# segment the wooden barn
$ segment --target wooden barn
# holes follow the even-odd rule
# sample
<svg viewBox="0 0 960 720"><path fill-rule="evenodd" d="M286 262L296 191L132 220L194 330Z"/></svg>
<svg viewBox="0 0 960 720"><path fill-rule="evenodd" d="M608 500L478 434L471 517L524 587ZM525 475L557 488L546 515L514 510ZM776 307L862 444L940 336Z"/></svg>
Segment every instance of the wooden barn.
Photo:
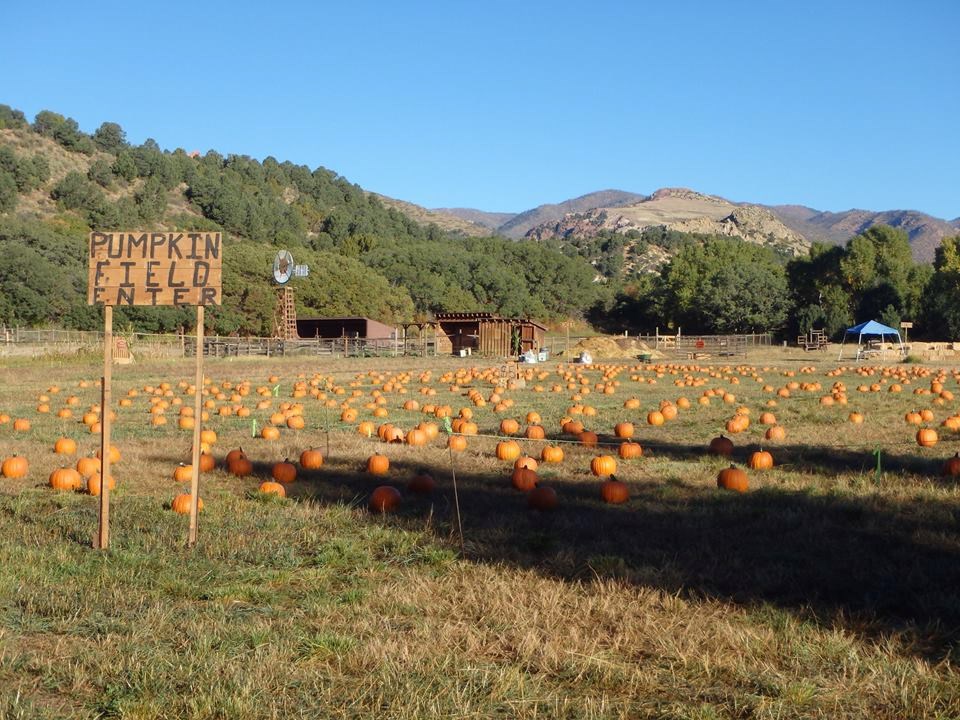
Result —
<svg viewBox="0 0 960 720"><path fill-rule="evenodd" d="M296 318L297 335L303 339L321 338L325 339L338 338L358 338L374 340L397 339L397 331L395 327L364 317L333 317L329 318Z"/></svg>
<svg viewBox="0 0 960 720"><path fill-rule="evenodd" d="M518 355L528 350L538 351L544 346L546 329L543 325L528 319L504 318L490 312L465 312L463 313L439 313L435 316L440 329L437 335L437 353L470 354L505 357Z"/></svg>

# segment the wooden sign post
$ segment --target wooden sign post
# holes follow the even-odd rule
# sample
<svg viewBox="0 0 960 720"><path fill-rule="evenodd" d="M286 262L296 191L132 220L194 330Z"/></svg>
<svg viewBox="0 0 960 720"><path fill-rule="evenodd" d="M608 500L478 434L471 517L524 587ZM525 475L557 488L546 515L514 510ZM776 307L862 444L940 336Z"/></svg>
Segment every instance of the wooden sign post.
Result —
<svg viewBox="0 0 960 720"><path fill-rule="evenodd" d="M109 517L111 457L110 459L111 429L110 409L112 404L111 388L112 382L112 360L113 338L112 333L113 307L109 305L104 308L104 367L101 382L101 416L100 473L101 477L98 534L94 543L95 548L104 549L109 548Z"/></svg>
<svg viewBox="0 0 960 720"><path fill-rule="evenodd" d="M94 232L89 235L88 304L104 304L104 372L102 381L101 424L101 485L99 531L94 545L104 550L109 547L109 479L110 462L112 358L112 309L116 305L161 306L171 305L180 306L195 305L197 309L197 346L195 392L195 416L192 461L191 505L188 545L196 544L199 491L199 461L202 418L204 309L205 305L219 305L221 301L222 239L220 232Z"/></svg>

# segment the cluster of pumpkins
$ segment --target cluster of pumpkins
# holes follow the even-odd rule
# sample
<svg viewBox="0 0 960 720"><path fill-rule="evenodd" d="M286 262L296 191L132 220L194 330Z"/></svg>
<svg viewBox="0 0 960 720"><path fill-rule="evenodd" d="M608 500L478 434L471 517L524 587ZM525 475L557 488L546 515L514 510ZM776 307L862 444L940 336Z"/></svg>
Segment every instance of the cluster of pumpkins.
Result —
<svg viewBox="0 0 960 720"><path fill-rule="evenodd" d="M206 422L211 415L249 418L252 409L271 412L259 435L265 440L277 440L283 427L295 430L305 428L305 401L312 398L325 408L340 410L340 422L355 424L359 434L420 447L437 438L440 419L452 425L447 444L453 452L463 452L470 436L480 434L473 411L488 406L496 413L506 413L515 405L511 393L525 388L534 393L571 393L571 403L560 423L562 430L584 446L597 448L599 438L576 418L597 416L597 409L586 401L591 392L610 395L619 391L624 372L633 382L650 385L667 376L679 388L701 388L714 381L729 387L752 381L763 385L761 390L772 395L758 421L767 427L764 438L774 443L787 435L769 408L799 392L818 393L822 384L812 379L802 382L792 378L815 374L815 366L780 372L786 379L781 387L765 383L760 374L774 371L745 365L720 367L664 363L653 365L595 365L588 368L561 364L551 371L536 367L522 368L518 378L501 383L498 368L462 368L442 373L435 381L433 371L385 373L374 371L354 376L352 381L337 383L331 375L300 376L293 385L291 399L273 408L276 388L247 381L216 383L208 379L200 390L205 397L200 422ZM863 379L856 393L902 393L909 384L934 407L953 401L953 394L943 387L949 376L943 369L862 366L829 371L824 376L835 380L828 393L819 397L822 405L846 405L850 393L839 378L848 373ZM183 381L174 386L165 382L128 391L117 403L120 408L131 408L139 396L149 398L147 411L153 426L165 425L168 412L177 411L177 428L191 431L198 420L181 396L196 396L197 388ZM513 472L537 473L512 435L543 441L546 435L538 412L527 412L525 429L514 417L501 419L497 432L506 437L497 444L496 455L500 460L524 464ZM60 467L51 474L50 485L61 489L83 489L95 495L100 492L99 459L81 457L75 468ZM429 417L406 432L388 421L378 425L358 417L363 409L380 419L389 417L389 395L410 395L416 385L421 400L408 397L396 405L406 412L420 412ZM77 417L92 432L99 432L102 409L95 403L81 414L79 397L70 394L55 415L63 419ZM613 427L621 460L641 457L644 449L633 440L634 423L621 421ZM286 461L271 466L272 480L260 485L263 492L285 495L284 485L296 479L297 466ZM669 422L692 404L681 396L675 402L663 401L645 417L651 427ZM623 502L630 494L611 472L591 470L605 480L600 493L606 502ZM472 407L462 407L456 415L452 407L433 400L443 384L456 394L465 394ZM239 449L227 454L226 470L242 477L253 472L250 460ZM742 491L747 487L745 472L727 467L717 478L718 486ZM696 403L708 406L714 399L734 407L737 397L727 389L705 388ZM727 434L743 433L750 425L750 410L741 404L726 424ZM0 465L4 477L23 477L30 467L25 457L11 456ZM209 447L217 440L212 430L202 431L201 471L217 466ZM545 444L540 453L539 463L563 463L565 453L559 444ZM936 421L930 408L906 413L905 422L920 426ZM748 459L750 469L763 470L773 466L772 455L760 449ZM37 398L37 413L51 413L51 397L61 392L59 386L52 386ZM932 427L919 427L915 440L923 447L932 447L940 439ZM368 460L368 472L385 475L390 464L385 455L375 455ZM960 472L960 458L954 456L943 467L944 474L955 476ZM940 424L952 432L960 431L960 415L950 415ZM68 438L59 439L57 453L72 454L77 444ZM32 428L28 418L13 419L13 430L26 433ZM710 452L720 455L728 439L722 436L711 441ZM189 464L175 469L176 480L189 480L193 470ZM530 491L542 487L527 475L519 483ZM625 409L640 409L640 399L631 396L622 404ZM374 503L381 513L397 506L398 500ZM862 424L864 414L851 411L848 421ZM487 394L477 388L485 383L493 387ZM0 413L0 424L11 422L10 416ZM270 376L267 383L278 384L279 376ZM79 388L91 387L92 383L80 381ZM312 461L301 456L301 468ZM960 372L953 372L953 380L960 382ZM384 489L377 497L392 495ZM599 372L598 380L587 376Z"/></svg>

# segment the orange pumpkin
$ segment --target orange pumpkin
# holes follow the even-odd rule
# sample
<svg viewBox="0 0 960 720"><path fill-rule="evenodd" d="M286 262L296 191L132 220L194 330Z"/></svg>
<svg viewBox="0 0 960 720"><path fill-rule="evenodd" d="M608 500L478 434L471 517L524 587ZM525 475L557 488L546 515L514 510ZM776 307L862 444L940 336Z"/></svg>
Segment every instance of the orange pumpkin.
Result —
<svg viewBox="0 0 960 720"><path fill-rule="evenodd" d="M71 491L76 490L82 485L82 479L79 473L75 469L66 467L62 467L53 471L49 478L49 485L56 490L66 490Z"/></svg>
<svg viewBox="0 0 960 720"><path fill-rule="evenodd" d="M770 426L765 433L765 439L772 441L783 440L786 436L786 431L782 426L778 425Z"/></svg>
<svg viewBox="0 0 960 720"><path fill-rule="evenodd" d="M955 477L960 476L960 453L958 453L946 461L942 469L942 475L946 477Z"/></svg>
<svg viewBox="0 0 960 720"><path fill-rule="evenodd" d="M596 448L599 441L599 438L597 434L591 431L584 430L578 437L580 443L589 448Z"/></svg>
<svg viewBox="0 0 960 720"><path fill-rule="evenodd" d="M253 471L253 462L245 455L241 455L228 464L227 468L230 473L237 477L245 477L251 475Z"/></svg>
<svg viewBox="0 0 960 720"><path fill-rule="evenodd" d="M529 456L522 456L515 461L514 468L525 468L536 471L538 468L538 464L537 460Z"/></svg>
<svg viewBox="0 0 960 720"><path fill-rule="evenodd" d="M426 432L422 429L414 428L407 433L406 440L406 444L413 446L423 446L427 444L428 437Z"/></svg>
<svg viewBox="0 0 960 720"><path fill-rule="evenodd" d="M467 439L462 435L454 435L449 435L447 446L450 449L454 452L461 452L465 450L467 446Z"/></svg>
<svg viewBox="0 0 960 720"><path fill-rule="evenodd" d="M502 435L515 435L519 430L519 423L514 419L510 418L506 418L501 421L499 428Z"/></svg>
<svg viewBox="0 0 960 720"><path fill-rule="evenodd" d="M614 430L616 437L624 439L628 439L632 437L634 433L634 425L629 422L620 422L615 425Z"/></svg>
<svg viewBox="0 0 960 720"><path fill-rule="evenodd" d="M373 475L382 476L387 474L389 470L389 460L385 455L375 454L368 458L367 465L367 472Z"/></svg>
<svg viewBox="0 0 960 720"><path fill-rule="evenodd" d="M191 507L191 493L184 493L176 496L171 503L171 510L180 514L189 514ZM204 504L202 498L198 498L197 504L198 506L198 512L203 511Z"/></svg>
<svg viewBox="0 0 960 720"><path fill-rule="evenodd" d="M87 491L90 496L100 496L102 489L102 479L100 473L95 473L87 480ZM108 487L111 492L116 488L116 482L112 475L110 475L108 483Z"/></svg>
<svg viewBox="0 0 960 720"><path fill-rule="evenodd" d="M75 453L77 449L77 444L72 438L61 437L54 443L54 452L58 454L71 455Z"/></svg>
<svg viewBox="0 0 960 720"><path fill-rule="evenodd" d="M518 442L511 440L497 442L496 451L496 456L499 460L508 461L515 461L521 454L521 449Z"/></svg>
<svg viewBox="0 0 960 720"><path fill-rule="evenodd" d="M643 453L642 447L639 443L631 442L624 442L619 447L618 454L621 459L633 459L641 457Z"/></svg>
<svg viewBox="0 0 960 720"><path fill-rule="evenodd" d="M916 438L917 444L922 447L932 447L936 445L939 439L936 431L931 428L924 428L917 431Z"/></svg>
<svg viewBox="0 0 960 720"><path fill-rule="evenodd" d="M13 421L13 429L16 431L25 432L31 430L31 425L30 421L24 418L19 418Z"/></svg>
<svg viewBox="0 0 960 720"><path fill-rule="evenodd" d="M83 478L89 478L95 473L99 472L101 468L101 463L99 459L95 457L83 457L78 459L76 466L76 470L80 473Z"/></svg>
<svg viewBox="0 0 960 720"><path fill-rule="evenodd" d="M321 468L324 462L323 454L318 450L313 447L302 452L299 459L300 466L306 470L316 470Z"/></svg>
<svg viewBox="0 0 960 720"><path fill-rule="evenodd" d="M559 446L554 446L548 445L543 448L541 452L541 461L547 463L559 463L563 462L564 456L563 449Z"/></svg>
<svg viewBox="0 0 960 720"><path fill-rule="evenodd" d="M29 469L29 463L25 457L15 455L5 459L0 467L0 472L5 478L14 479L25 477Z"/></svg>
<svg viewBox="0 0 960 720"><path fill-rule="evenodd" d="M398 489L392 486L380 486L375 489L371 495L369 503L369 508L371 512L383 514L395 510L401 503L402 497Z"/></svg>
<svg viewBox="0 0 960 720"><path fill-rule="evenodd" d="M708 449L708 454L726 457L728 457L732 455L734 448L732 441L731 441L722 434L721 435L712 439L709 444Z"/></svg>
<svg viewBox="0 0 960 720"><path fill-rule="evenodd" d="M526 429L524 434L526 438L531 439L545 439L545 431L543 427L539 425L529 425Z"/></svg>
<svg viewBox="0 0 960 720"><path fill-rule="evenodd" d="M647 418L647 424L654 426L660 426L664 424L665 418L663 414L660 411L656 410L648 413Z"/></svg>
<svg viewBox="0 0 960 720"><path fill-rule="evenodd" d="M173 479L178 482L186 482L191 480L193 475L193 470L192 465L186 464L180 464L175 469L173 475Z"/></svg>
<svg viewBox="0 0 960 720"><path fill-rule="evenodd" d="M720 471L717 477L717 482L718 488L731 490L742 493L748 489L749 482L746 473L742 470L731 464L730 467Z"/></svg>
<svg viewBox="0 0 960 720"><path fill-rule="evenodd" d="M512 486L516 489L524 492L528 492L532 490L536 487L538 480L538 475L536 471L523 467L513 469L511 477Z"/></svg>
<svg viewBox="0 0 960 720"><path fill-rule="evenodd" d="M629 501L629 490L626 484L612 477L601 483L600 491L601 499L605 502L611 504L621 504Z"/></svg>
<svg viewBox="0 0 960 720"><path fill-rule="evenodd" d="M216 468L216 459L209 453L205 452L201 452L199 456L199 467L201 472L210 472Z"/></svg>
<svg viewBox="0 0 960 720"><path fill-rule="evenodd" d="M409 482L407 487L410 492L417 494L429 494L433 492L435 488L435 481L431 473L424 469L420 469Z"/></svg>
<svg viewBox="0 0 960 720"><path fill-rule="evenodd" d="M558 503L557 495L553 488L546 486L538 486L532 490L527 495L529 508L540 511L552 511L557 507Z"/></svg>
<svg viewBox="0 0 960 720"><path fill-rule="evenodd" d="M278 482L287 484L296 481L297 470L295 465L287 460L282 461L274 464L271 469L271 476Z"/></svg>
<svg viewBox="0 0 960 720"><path fill-rule="evenodd" d="M279 439L280 435L280 432L276 426L271 425L267 425L262 428L260 435L262 439L273 441Z"/></svg>
<svg viewBox="0 0 960 720"><path fill-rule="evenodd" d="M764 470L771 469L774 463L772 456L769 452L761 450L752 453L748 461L748 465L751 469L758 470Z"/></svg>
<svg viewBox="0 0 960 720"><path fill-rule="evenodd" d="M280 497L286 497L286 492L284 487L281 483L272 481L263 481L258 488L259 493L276 495Z"/></svg>
<svg viewBox="0 0 960 720"><path fill-rule="evenodd" d="M121 459L121 455L118 449L115 445L111 445L109 449L109 460L110 464L115 464L119 463ZM102 458L101 449L96 450L96 456L99 460Z"/></svg>
<svg viewBox="0 0 960 720"><path fill-rule="evenodd" d="M606 455L601 455L593 458L591 462L591 471L595 476L602 477L613 475L616 471L617 466L616 461L612 456Z"/></svg>

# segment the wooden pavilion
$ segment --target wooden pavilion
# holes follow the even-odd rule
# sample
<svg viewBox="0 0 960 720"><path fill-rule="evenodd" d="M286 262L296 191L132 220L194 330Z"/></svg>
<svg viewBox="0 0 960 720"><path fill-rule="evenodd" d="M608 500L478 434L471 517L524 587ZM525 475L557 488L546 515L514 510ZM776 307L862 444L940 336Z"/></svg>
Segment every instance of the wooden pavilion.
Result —
<svg viewBox="0 0 960 720"><path fill-rule="evenodd" d="M544 346L546 327L532 320L516 318L504 318L496 314L487 312L464 312L460 313L436 313L436 321L440 330L437 334L437 353L470 354L505 357L516 356L530 349L537 353Z"/></svg>

